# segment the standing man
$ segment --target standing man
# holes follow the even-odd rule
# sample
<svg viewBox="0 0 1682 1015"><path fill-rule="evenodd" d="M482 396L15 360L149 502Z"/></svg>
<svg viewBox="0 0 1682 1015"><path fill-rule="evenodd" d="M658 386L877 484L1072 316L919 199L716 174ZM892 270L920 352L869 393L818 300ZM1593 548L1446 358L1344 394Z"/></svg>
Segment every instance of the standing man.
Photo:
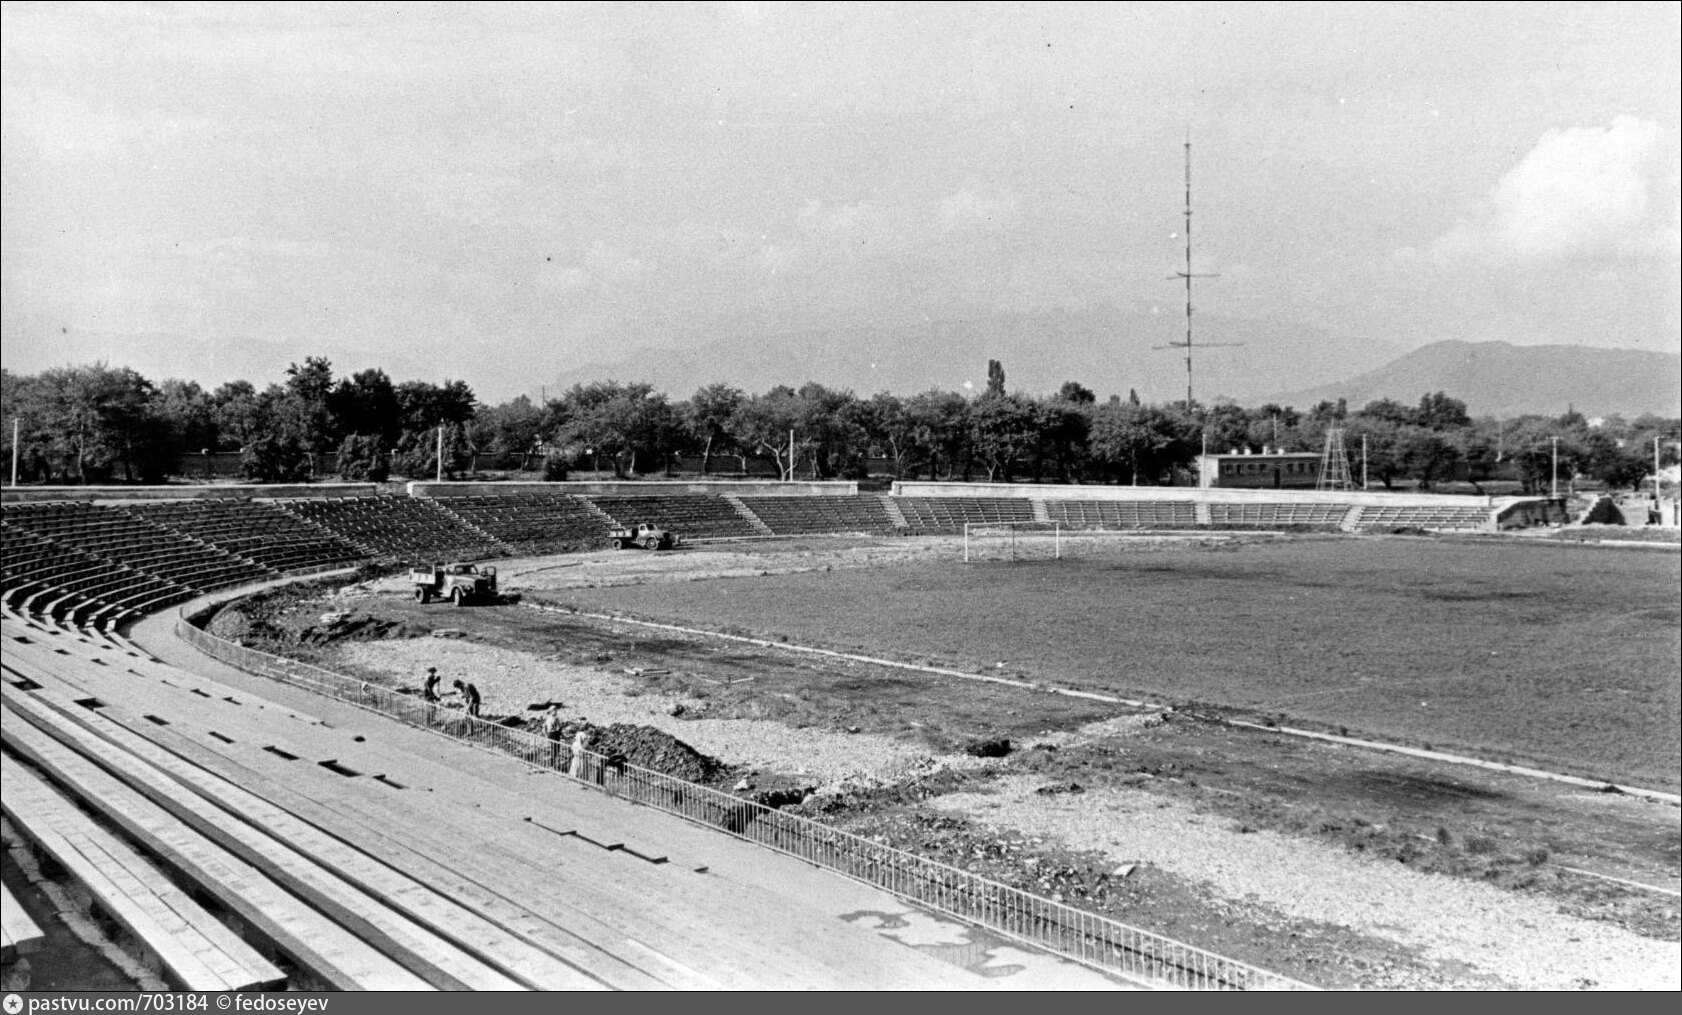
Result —
<svg viewBox="0 0 1682 1015"><path fill-rule="evenodd" d="M435 703L440 700L437 689L440 679L437 674L436 667L428 667L422 690L423 700L428 703Z"/></svg>

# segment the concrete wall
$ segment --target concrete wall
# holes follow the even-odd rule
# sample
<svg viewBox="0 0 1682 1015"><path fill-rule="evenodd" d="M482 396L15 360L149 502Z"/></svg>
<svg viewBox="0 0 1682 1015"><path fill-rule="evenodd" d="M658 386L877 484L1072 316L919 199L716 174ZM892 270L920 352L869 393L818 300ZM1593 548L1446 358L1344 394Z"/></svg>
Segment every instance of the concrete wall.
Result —
<svg viewBox="0 0 1682 1015"><path fill-rule="evenodd" d="M378 492L375 484L320 483L316 484L259 484L194 486L182 485L135 487L127 486L75 486L6 488L0 492L0 501L11 503L58 501L142 501L165 500L316 498L337 497L369 497Z"/></svg>
<svg viewBox="0 0 1682 1015"><path fill-rule="evenodd" d="M459 496L493 496L520 493L574 494L616 496L663 496L689 494L760 496L848 496L858 493L857 482L793 482L738 480L698 481L629 481L494 483L415 481L407 485L411 497L432 498Z"/></svg>
<svg viewBox="0 0 1682 1015"><path fill-rule="evenodd" d="M1500 530L1545 525L1566 525L1570 519L1564 498L1555 499L1541 498L1498 498L1495 506L1496 528Z"/></svg>
<svg viewBox="0 0 1682 1015"><path fill-rule="evenodd" d="M1486 508L1492 506L1493 498L1472 496L1364 491L1334 492L1143 486L1012 484L897 482L893 486L894 496L939 497L1020 497L1042 500L1167 501L1214 503L1267 503L1336 504L1374 506L1445 506Z"/></svg>

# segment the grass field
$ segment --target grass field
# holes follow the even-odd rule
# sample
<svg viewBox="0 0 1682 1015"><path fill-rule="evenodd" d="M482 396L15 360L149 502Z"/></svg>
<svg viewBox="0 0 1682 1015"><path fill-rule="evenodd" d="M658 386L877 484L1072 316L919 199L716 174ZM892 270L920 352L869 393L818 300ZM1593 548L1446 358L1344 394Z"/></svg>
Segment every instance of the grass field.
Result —
<svg viewBox="0 0 1682 1015"><path fill-rule="evenodd" d="M581 590L568 594L574 602L659 619L1159 700L1234 708L1256 715L1658 788L1676 789L1682 744L1679 734L1679 559L1674 553L1472 541L1311 537L1222 547L1107 550L1096 543L1061 561L1009 564L914 563L901 566Z"/></svg>

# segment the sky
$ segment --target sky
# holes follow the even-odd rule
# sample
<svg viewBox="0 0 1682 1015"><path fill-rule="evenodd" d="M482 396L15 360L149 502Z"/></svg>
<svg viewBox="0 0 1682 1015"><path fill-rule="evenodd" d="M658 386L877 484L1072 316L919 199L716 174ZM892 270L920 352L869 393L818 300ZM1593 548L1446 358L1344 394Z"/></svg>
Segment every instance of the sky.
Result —
<svg viewBox="0 0 1682 1015"><path fill-rule="evenodd" d="M566 369L642 346L677 347L723 337L1105 307L1182 314L1184 141L1193 142L1194 270L1221 276L1198 284L1198 312L1310 327L1396 350L1444 339L1681 350L1679 6L1671 3L1565 4L111 4L4 3L0 33L0 344L6 369L20 373L103 359L154 378L278 380L287 363L324 354L341 374L379 365L396 379L466 379L486 401L529 392Z"/></svg>

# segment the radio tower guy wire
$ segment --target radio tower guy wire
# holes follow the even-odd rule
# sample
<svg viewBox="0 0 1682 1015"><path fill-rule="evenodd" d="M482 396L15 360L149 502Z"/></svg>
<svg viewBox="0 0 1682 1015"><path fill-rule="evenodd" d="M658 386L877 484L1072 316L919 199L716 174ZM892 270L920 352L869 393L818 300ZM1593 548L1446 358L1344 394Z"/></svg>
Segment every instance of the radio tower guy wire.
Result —
<svg viewBox="0 0 1682 1015"><path fill-rule="evenodd" d="M1159 349L1184 348L1187 373L1187 407L1189 411L1194 404L1193 391L1193 312L1192 291L1194 278L1217 278L1219 274L1195 274L1192 269L1192 248L1191 235L1192 215L1191 192L1191 145L1189 134L1184 144L1185 158L1185 208L1184 212L1185 256L1185 269L1169 277L1183 279L1185 284L1185 341L1153 347ZM1243 343L1205 343L1204 348L1235 347Z"/></svg>

